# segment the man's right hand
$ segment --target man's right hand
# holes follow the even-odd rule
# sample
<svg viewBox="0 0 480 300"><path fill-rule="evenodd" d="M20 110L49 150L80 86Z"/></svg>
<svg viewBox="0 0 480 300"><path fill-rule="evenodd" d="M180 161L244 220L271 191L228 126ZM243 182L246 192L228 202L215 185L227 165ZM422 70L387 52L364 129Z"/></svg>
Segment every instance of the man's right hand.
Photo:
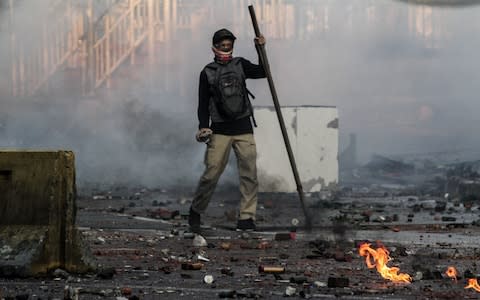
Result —
<svg viewBox="0 0 480 300"><path fill-rule="evenodd" d="M196 137L197 142L206 143L210 142L210 138L213 133L211 129L209 128L202 128L198 130L195 137Z"/></svg>

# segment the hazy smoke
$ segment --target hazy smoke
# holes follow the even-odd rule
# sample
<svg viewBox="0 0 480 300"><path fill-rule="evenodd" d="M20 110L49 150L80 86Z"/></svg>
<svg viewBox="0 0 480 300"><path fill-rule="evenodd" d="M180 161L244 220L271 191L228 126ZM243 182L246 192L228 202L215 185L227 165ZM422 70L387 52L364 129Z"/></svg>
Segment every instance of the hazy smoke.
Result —
<svg viewBox="0 0 480 300"><path fill-rule="evenodd" d="M352 131L357 133L360 157L365 159L373 152L385 154L479 148L480 138L476 133L480 105L477 101L480 63L478 59L479 8L475 6L461 8L412 6L396 1L381 1L369 4L364 1L281 1L282 7L272 19L272 12L257 11L261 28L266 36L269 59L281 103L287 105L335 105L339 108L341 149ZM117 82L110 92L100 91L94 98L68 94L72 83L58 81L62 96L41 95L31 99L8 99L3 92L0 106L0 135L3 147L73 149L77 155L78 182L146 184L150 186L195 185L202 171L204 146L195 142L198 76L203 66L212 59L210 45L213 32L222 27L230 28L237 36L234 54L258 62L252 41L253 31L245 1L207 1L187 12L182 10L182 16L192 17L193 31L175 28L170 41L155 46L163 63L155 66L153 73L137 71L121 84ZM20 1L15 15L22 32L16 37L36 41L34 29L42 14L49 13L45 1ZM0 14L0 69L5 76L0 81L0 88L8 87L9 61L7 14L4 7ZM266 80L248 81L249 88L257 95L256 105L270 105L271 100ZM223 177L223 181L237 181L232 163Z"/></svg>

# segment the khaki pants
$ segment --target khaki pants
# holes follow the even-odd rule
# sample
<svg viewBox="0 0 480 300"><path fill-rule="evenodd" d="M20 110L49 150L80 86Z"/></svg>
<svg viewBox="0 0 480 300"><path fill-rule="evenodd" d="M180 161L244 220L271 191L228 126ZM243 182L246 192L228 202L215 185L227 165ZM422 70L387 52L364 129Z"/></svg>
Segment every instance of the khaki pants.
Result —
<svg viewBox="0 0 480 300"><path fill-rule="evenodd" d="M205 171L201 177L192 202L192 209L196 212L201 214L205 211L213 194L217 183L227 164L231 148L233 148L237 159L238 170L239 174L241 199L239 215L239 219L246 219L251 218L255 220L257 201L258 182L257 178L256 159L256 146L253 134L246 134L231 136L214 134L207 146L205 157Z"/></svg>

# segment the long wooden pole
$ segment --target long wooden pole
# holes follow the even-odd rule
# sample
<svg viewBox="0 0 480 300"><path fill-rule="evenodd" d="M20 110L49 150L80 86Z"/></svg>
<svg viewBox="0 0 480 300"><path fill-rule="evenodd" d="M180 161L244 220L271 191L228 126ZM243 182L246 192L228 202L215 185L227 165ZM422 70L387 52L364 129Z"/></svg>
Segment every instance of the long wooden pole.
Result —
<svg viewBox="0 0 480 300"><path fill-rule="evenodd" d="M257 45L256 47L263 65L267 78L275 108L284 141L293 173L297 188L301 204L305 217L305 226L307 230L310 230L312 226L311 220L305 205L303 189L293 153L289 139L286 129L278 98L271 73L267 56L266 51L264 45ZM253 5L248 6L254 29L256 37L262 36L261 35Z"/></svg>

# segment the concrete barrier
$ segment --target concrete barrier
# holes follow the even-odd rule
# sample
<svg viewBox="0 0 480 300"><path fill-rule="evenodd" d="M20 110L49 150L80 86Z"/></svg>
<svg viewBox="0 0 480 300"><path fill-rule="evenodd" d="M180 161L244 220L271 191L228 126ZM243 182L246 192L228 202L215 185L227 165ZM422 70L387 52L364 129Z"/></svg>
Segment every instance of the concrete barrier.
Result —
<svg viewBox="0 0 480 300"><path fill-rule="evenodd" d="M0 276L4 277L17 276L34 276L47 273L57 268L61 268L73 273L83 273L94 269L93 259L86 248L82 244L81 236L75 227L76 199L74 153L70 151L28 151L0 150Z"/></svg>
<svg viewBox="0 0 480 300"><path fill-rule="evenodd" d="M304 192L308 193L315 192L336 192L339 173L338 168L338 140L339 126L338 111L336 107L328 106L283 106L282 112L290 142L297 166ZM257 146L257 162L259 186L259 192L271 192L296 193L297 188L284 142L274 107L255 107L255 117L259 126L255 129L255 138Z"/></svg>

